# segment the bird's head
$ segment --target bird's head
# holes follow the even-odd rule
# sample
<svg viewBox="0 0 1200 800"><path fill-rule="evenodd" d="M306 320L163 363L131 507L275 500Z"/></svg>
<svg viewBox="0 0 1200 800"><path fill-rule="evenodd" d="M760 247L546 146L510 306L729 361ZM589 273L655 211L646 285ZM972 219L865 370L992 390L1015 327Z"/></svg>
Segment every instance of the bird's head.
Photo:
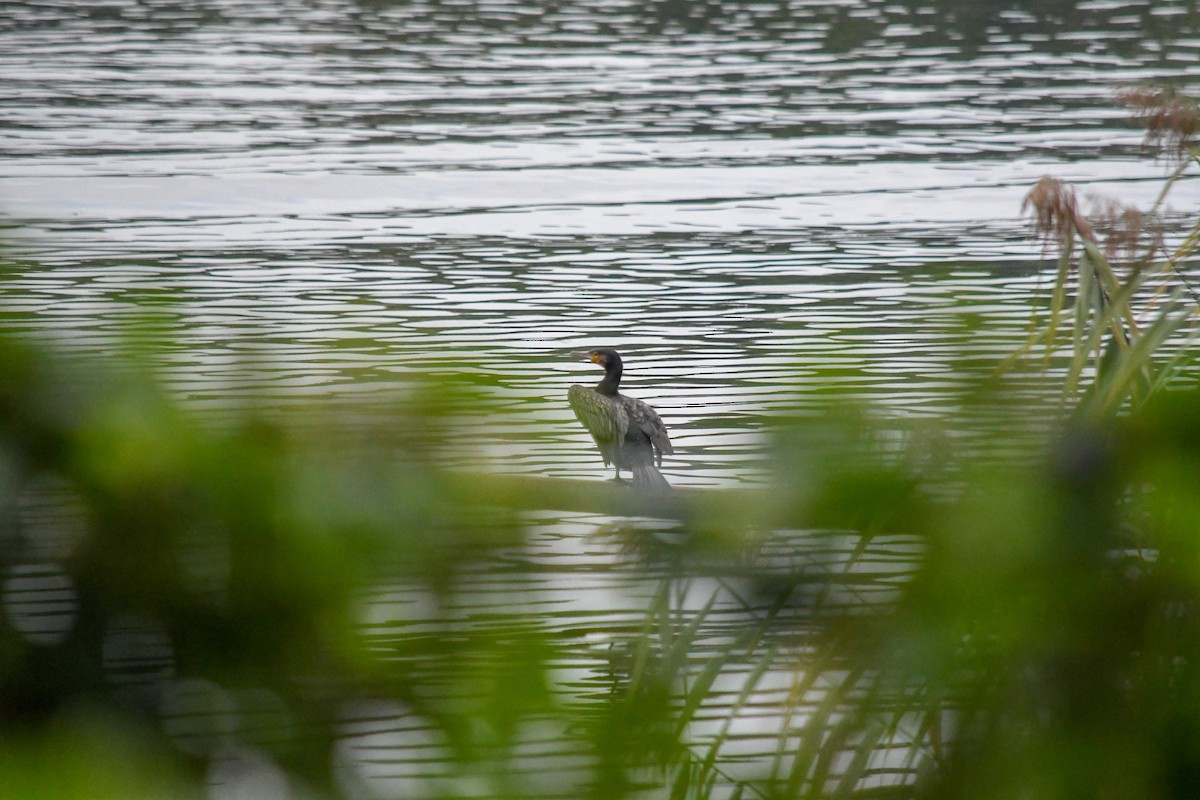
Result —
<svg viewBox="0 0 1200 800"><path fill-rule="evenodd" d="M597 348L583 352L585 359L608 370L610 365L621 366L621 359L618 353L614 349L608 348Z"/></svg>

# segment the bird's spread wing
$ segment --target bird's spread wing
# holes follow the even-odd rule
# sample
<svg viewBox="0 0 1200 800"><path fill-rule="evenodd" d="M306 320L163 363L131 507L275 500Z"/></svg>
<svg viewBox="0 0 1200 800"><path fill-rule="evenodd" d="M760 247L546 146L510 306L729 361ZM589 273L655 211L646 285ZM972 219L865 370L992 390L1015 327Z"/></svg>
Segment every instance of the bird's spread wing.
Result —
<svg viewBox="0 0 1200 800"><path fill-rule="evenodd" d="M609 447L620 445L629 429L629 420L625 410L620 403L590 388L573 384L568 391L569 403L579 420L590 433L600 449L606 465L611 461Z"/></svg>
<svg viewBox="0 0 1200 800"><path fill-rule="evenodd" d="M627 397L626 409L634 425L646 435L657 452L659 464L663 453L672 454L674 451L665 426L656 411L644 402Z"/></svg>

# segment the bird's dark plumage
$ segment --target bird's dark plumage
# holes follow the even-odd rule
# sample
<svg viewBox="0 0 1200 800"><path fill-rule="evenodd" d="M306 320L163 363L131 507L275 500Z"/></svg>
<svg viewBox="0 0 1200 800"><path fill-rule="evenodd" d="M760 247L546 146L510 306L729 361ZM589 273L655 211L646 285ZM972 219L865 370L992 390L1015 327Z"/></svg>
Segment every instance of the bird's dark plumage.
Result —
<svg viewBox="0 0 1200 800"><path fill-rule="evenodd" d="M577 417L595 440L606 466L612 464L619 479L622 468L632 472L634 483L653 489L666 489L670 486L657 468L662 462L662 455L674 453L666 428L658 414L645 402L620 394L618 390L624 367L619 354L610 348L600 348L587 352L588 360L605 368L605 377L594 389L573 384L568 391L569 402Z"/></svg>

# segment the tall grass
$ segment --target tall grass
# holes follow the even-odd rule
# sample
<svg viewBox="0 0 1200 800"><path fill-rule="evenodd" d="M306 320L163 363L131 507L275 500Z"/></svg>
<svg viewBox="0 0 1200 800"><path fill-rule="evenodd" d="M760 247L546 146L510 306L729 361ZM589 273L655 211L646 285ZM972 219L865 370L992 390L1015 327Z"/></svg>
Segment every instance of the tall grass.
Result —
<svg viewBox="0 0 1200 800"><path fill-rule="evenodd" d="M1111 200L1094 197L1086 214L1074 187L1048 176L1030 190L1021 207L1033 217L1035 233L1056 250L1058 257L1048 314L1036 327L1025 347L1001 366L1007 368L1041 348L1041 367L1061 368L1055 356L1066 357L1061 401L1082 419L1094 421L1110 416L1123 407L1137 407L1169 380L1195 338L1195 321L1200 298L1186 270L1200 243L1200 219L1174 248L1167 245L1161 226L1161 216L1172 186L1200 159L1195 142L1200 114L1192 101L1165 90L1139 88L1120 91L1117 98L1147 124L1146 146L1174 165L1151 209L1143 211ZM1175 339L1175 346L1164 354L1164 344Z"/></svg>
<svg viewBox="0 0 1200 800"><path fill-rule="evenodd" d="M1195 389L1163 395L1164 386L1196 381L1181 372L1197 335L1198 296L1190 275L1200 241L1200 215L1175 244L1168 244L1163 218L1170 191L1197 161L1197 108L1191 101L1162 90L1142 88L1119 92L1119 100L1147 125L1146 143L1172 167L1152 208L1143 211L1097 198L1084 205L1071 185L1047 176L1029 191L1021 209L1033 217L1034 233L1057 253L1048 306L1025 345L998 367L1010 377L1030 368L1061 376L1062 423L1040 442L1041 454L1016 464L981 463L957 456L955 491L930 493L907 459L860 446L870 427L850 426L843 440L828 435L784 438L778 485L795 524L841 519L857 530L859 544L841 558L839 570L795 573L748 636L707 661L679 713L681 735L702 705L695 696L721 668L739 659L749 663L742 686L715 734L678 752L671 797L869 797L1189 797L1200 777L1200 551L1200 398ZM793 669L793 688L781 712L775 757L751 777L721 773L733 721L747 707L768 671ZM845 603L862 557L884 532L909 532L921 542L920 567L900 580L895 604ZM772 639L782 617L801 623L799 639ZM804 486L789 485L789 475L803 476Z"/></svg>

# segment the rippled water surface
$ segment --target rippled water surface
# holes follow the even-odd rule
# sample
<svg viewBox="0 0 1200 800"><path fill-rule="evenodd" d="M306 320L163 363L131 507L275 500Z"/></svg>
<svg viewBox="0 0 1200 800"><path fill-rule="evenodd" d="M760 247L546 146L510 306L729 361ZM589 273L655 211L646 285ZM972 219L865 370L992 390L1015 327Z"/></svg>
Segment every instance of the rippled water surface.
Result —
<svg viewBox="0 0 1200 800"><path fill-rule="evenodd" d="M17 320L104 350L138 301L155 300L173 316L176 351L165 354L183 395L216 403L246 391L351 398L364 407L419 368L486 371L513 405L504 431L552 434L528 446L479 441L513 469L550 474L601 474L562 401L566 384L596 376L566 356L572 348L609 343L627 353L627 390L659 407L681 445L668 470L677 483L736 481L754 473L756 431L766 411L803 404L806 382L824 374L900 410L935 407L962 348L980 357L1004 353L1040 285L1041 254L1019 216L1021 196L1044 173L1148 204L1164 169L1139 152L1140 137L1110 101L1116 84L1152 79L1194 84L1200 49L1195 7L1183 4L1102 2L1040 4L592 3L32 3L17 2L0 23L0 66L8 89L0 100L0 207L33 265L4 281L4 300ZM1185 205L1197 192L1190 182L1174 194Z"/></svg>
<svg viewBox="0 0 1200 800"><path fill-rule="evenodd" d="M1046 264L1020 216L1021 197L1045 173L1147 206L1167 169L1140 152L1141 135L1111 102L1116 85L1158 79L1196 92L1200 59L1200 14L1193 3L1115 1L974 3L676 2L278 2L8 2L0 19L0 209L19 260L0 285L8 325L50 330L73 346L108 353L150 306L172 342L157 352L181 397L214 413L238 397L271 393L280 405L318 399L372 414L416 371L478 376L495 402L496 416L476 425L466 450L500 470L600 480L606 473L565 404L566 386L598 376L567 354L580 346L615 345L627 356L626 391L657 406L679 451L664 470L674 484L720 486L758 477L762 430L773 414L807 409L828 390L857 394L901 416L936 415L964 379L963 362L997 359L1021 338L1035 295L1047 287ZM626 623L631 601L583 535L601 522L565 518L532 524L529 558L590 565L594 582L575 610L547 616L547 624L608 630ZM1174 188L1173 210L1194 213L1200 181ZM408 734L363 725L365 740L412 744ZM406 775L394 761L363 768L372 780ZM581 631L579 668L587 673L590 641ZM598 628L584 623L597 608L613 614ZM409 603L383 592L373 608Z"/></svg>

